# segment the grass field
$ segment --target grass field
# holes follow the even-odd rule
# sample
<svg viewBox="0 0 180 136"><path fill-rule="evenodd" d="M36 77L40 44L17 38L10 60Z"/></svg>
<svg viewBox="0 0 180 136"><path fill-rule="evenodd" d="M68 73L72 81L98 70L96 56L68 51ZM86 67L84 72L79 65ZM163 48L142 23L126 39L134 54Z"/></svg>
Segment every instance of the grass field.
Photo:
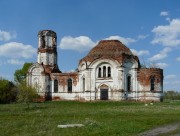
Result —
<svg viewBox="0 0 180 136"><path fill-rule="evenodd" d="M110 102L106 101L98 102L85 102L63 101L57 102L32 103L29 110L25 104L14 104L0 105L0 135L3 136L67 136L86 136L90 135L107 136L131 136L136 135L142 132L161 125L176 122L180 122L180 102L171 102L155 103L152 105L145 106L145 103L125 102ZM83 124L86 126L79 128L58 128L57 126L61 124Z"/></svg>

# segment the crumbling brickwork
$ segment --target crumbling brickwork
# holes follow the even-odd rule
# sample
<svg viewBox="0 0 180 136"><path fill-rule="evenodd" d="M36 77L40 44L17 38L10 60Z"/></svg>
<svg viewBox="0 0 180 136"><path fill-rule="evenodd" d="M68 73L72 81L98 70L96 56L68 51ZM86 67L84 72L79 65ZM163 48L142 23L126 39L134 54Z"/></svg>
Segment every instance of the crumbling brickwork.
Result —
<svg viewBox="0 0 180 136"><path fill-rule="evenodd" d="M87 55L79 61L78 69L74 72L66 73L62 73L59 69L57 62L57 40L56 33L51 30L43 30L38 33L38 52L37 63L34 63L30 68L28 72L27 79L28 84L32 86L36 87L40 95L45 93L47 98L53 100L132 100L159 101L162 99L163 87L163 70L158 68L141 68L139 58L131 52L131 50L121 42L117 40L102 40L93 48L90 51Z"/></svg>
<svg viewBox="0 0 180 136"><path fill-rule="evenodd" d="M137 79L142 86L144 86L149 87L150 85L150 81L153 76L155 78L154 82L155 80L155 84L163 83L163 70L159 68L139 68L137 72L138 72L137 75Z"/></svg>

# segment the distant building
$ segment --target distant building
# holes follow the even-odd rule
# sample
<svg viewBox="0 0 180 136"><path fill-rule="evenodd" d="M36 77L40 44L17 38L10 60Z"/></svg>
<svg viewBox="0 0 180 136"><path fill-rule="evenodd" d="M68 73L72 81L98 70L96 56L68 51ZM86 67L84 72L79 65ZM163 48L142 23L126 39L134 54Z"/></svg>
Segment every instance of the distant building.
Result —
<svg viewBox="0 0 180 136"><path fill-rule="evenodd" d="M79 64L76 72L62 73L59 69L57 62L58 55L57 52L57 40L56 33L50 30L43 30L38 33L38 53L37 62L32 65L28 70L27 79L28 84L37 88L38 93L43 97L50 100L92 100L119 100L117 101L126 100L149 101L161 101L163 93L163 70L159 68L142 68L139 61L138 57L133 54L128 47L127 47L118 40L102 40L93 48L90 51L87 55L79 61Z"/></svg>

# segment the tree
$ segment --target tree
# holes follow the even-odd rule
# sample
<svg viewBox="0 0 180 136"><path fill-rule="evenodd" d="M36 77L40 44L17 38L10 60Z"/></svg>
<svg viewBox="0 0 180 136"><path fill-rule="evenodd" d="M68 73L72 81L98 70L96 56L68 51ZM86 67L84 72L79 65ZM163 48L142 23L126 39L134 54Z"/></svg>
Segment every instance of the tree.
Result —
<svg viewBox="0 0 180 136"><path fill-rule="evenodd" d="M164 92L164 97L165 99L174 100L180 100L180 92L176 92L176 91L171 90L169 91Z"/></svg>
<svg viewBox="0 0 180 136"><path fill-rule="evenodd" d="M27 87L26 82L20 82L22 83L18 85L18 91L17 98L17 102L24 103L26 103L28 107L29 110L29 107L30 103L35 101L36 99L37 97L38 99L38 95L35 88L30 86L28 86Z"/></svg>
<svg viewBox="0 0 180 136"><path fill-rule="evenodd" d="M21 68L23 69L19 69L15 71L14 76L14 80L19 83L20 83L26 80L26 75L28 71L29 67L34 63L24 63L23 67Z"/></svg>
<svg viewBox="0 0 180 136"><path fill-rule="evenodd" d="M17 90L17 89L13 83L14 82L11 82L5 79L1 78L0 79L0 103L7 103L14 102L16 100Z"/></svg>

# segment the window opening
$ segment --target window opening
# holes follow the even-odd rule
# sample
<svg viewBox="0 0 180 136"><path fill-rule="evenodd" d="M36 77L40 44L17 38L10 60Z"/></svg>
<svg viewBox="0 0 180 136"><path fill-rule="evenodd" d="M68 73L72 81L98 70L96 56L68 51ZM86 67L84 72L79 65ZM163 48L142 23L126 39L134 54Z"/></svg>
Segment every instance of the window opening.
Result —
<svg viewBox="0 0 180 136"><path fill-rule="evenodd" d="M108 77L111 77L111 67L108 67Z"/></svg>
<svg viewBox="0 0 180 136"><path fill-rule="evenodd" d="M106 68L107 67L103 66L103 76L105 79L106 75Z"/></svg>
<svg viewBox="0 0 180 136"><path fill-rule="evenodd" d="M130 74L127 78L127 90L128 92L131 91L131 78Z"/></svg>
<svg viewBox="0 0 180 136"><path fill-rule="evenodd" d="M85 91L85 78L83 78L83 91Z"/></svg>
<svg viewBox="0 0 180 136"><path fill-rule="evenodd" d="M68 93L71 93L72 91L72 79L68 79Z"/></svg>
<svg viewBox="0 0 180 136"><path fill-rule="evenodd" d="M101 68L99 66L98 72L98 76L100 79L101 75Z"/></svg>
<svg viewBox="0 0 180 136"><path fill-rule="evenodd" d="M58 80L56 78L54 81L54 93L57 93L58 91Z"/></svg>
<svg viewBox="0 0 180 136"><path fill-rule="evenodd" d="M155 77L151 77L150 83L151 82L150 90L153 91L155 87Z"/></svg>

